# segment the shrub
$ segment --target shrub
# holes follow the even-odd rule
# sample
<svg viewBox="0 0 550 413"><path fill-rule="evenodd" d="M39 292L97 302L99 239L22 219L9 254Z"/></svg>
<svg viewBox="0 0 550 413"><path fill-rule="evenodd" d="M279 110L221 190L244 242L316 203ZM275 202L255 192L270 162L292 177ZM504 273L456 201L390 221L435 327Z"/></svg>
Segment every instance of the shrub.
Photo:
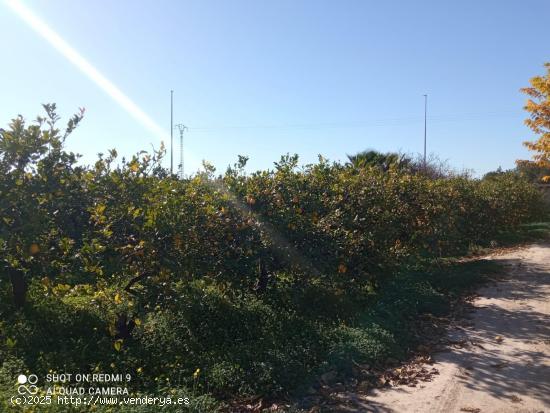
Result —
<svg viewBox="0 0 550 413"><path fill-rule="evenodd" d="M218 177L211 168L188 179L176 179L161 167L163 148L151 154L141 153L120 162L114 149L90 167L76 166L77 155L63 151L63 141L79 122L83 114L75 115L63 136L55 126L55 106L47 105L47 117L28 127L21 117L13 121L9 130L0 130L0 315L6 328L0 330L0 353L6 370L19 363L39 374L51 369L145 371L134 384L156 389L158 380L168 380L169 385L224 397L234 394L279 394L298 388L329 359L344 366L351 359L370 361L402 352L412 317L425 311L446 312L446 299L427 282L397 276L404 269L435 258L465 253L472 244L484 244L544 214L538 189L516 175L504 173L482 181L463 176L433 178L401 168L343 165L320 158L318 163L298 168L298 156L283 156L274 169L244 174L245 157Z"/></svg>

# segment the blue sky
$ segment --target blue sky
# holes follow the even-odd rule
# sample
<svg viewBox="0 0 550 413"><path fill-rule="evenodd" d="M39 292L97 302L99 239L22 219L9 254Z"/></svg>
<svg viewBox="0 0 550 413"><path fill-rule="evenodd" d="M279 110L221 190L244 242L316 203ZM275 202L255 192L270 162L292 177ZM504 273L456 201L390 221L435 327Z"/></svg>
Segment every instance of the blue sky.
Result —
<svg viewBox="0 0 550 413"><path fill-rule="evenodd" d="M519 91L532 76L544 73L543 63L550 60L550 37L547 26L550 7L548 0L496 1L377 1L271 0L121 1L25 0L25 4L161 126L169 130L171 88L175 94L174 120L190 127L185 136L187 173L197 169L204 158L223 170L241 154L250 156L250 169L270 167L283 153L299 153L303 163L314 162L319 153L332 160L345 159L346 154L370 148L386 151L421 152L423 145L423 93L429 94L428 150L458 168L468 168L480 173L500 167L512 168L515 159L529 157L521 142L534 137L523 124L525 98ZM85 120L68 142L69 149L84 154L83 161L91 164L98 153L114 147L125 156L158 144L160 139L140 123L32 29L0 0L0 48L4 60L0 68L0 126L19 113L32 120L40 111L42 102L56 102L64 120L79 107L86 107Z"/></svg>

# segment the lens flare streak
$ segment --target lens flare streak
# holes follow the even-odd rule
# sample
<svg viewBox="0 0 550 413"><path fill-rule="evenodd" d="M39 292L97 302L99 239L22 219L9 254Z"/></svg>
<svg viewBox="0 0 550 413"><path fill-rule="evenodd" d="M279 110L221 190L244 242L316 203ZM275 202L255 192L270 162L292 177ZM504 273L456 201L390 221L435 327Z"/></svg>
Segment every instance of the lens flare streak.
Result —
<svg viewBox="0 0 550 413"><path fill-rule="evenodd" d="M163 141L168 141L170 135L135 103L71 46L58 34L19 0L6 0L5 4L36 32L56 49L60 53L106 93L128 113L144 126L149 131L157 138Z"/></svg>

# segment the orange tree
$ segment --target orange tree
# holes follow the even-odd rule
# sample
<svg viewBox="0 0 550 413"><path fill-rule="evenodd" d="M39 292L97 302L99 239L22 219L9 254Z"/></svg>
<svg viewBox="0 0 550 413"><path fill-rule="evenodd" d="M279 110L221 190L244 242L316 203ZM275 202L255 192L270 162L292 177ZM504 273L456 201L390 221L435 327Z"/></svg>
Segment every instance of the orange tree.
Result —
<svg viewBox="0 0 550 413"><path fill-rule="evenodd" d="M16 306L21 307L25 304L29 278L40 276L45 276L56 271L61 264L60 260L74 239L78 238L83 223L87 222L87 213L81 209L82 203L80 187L80 178L84 171L82 167L76 167L77 155L62 150L64 141L82 119L83 111L71 118L65 131L61 132L56 126L58 118L53 105L44 105L46 117L38 117L34 124L27 125L24 119L20 116L12 120L7 130L0 129L0 231L1 271L11 282L13 299Z"/></svg>

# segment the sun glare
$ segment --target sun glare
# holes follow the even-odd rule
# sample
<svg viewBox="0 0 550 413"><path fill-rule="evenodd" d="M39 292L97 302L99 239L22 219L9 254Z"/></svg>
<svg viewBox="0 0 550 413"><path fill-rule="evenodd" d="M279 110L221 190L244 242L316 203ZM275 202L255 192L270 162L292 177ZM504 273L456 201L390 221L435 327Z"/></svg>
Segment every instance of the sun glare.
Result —
<svg viewBox="0 0 550 413"><path fill-rule="evenodd" d="M6 4L23 20L35 31L52 45L60 53L98 86L102 89L127 112L138 121L159 139L165 142L169 141L170 135L135 103L72 47L58 34L19 0L6 0Z"/></svg>

